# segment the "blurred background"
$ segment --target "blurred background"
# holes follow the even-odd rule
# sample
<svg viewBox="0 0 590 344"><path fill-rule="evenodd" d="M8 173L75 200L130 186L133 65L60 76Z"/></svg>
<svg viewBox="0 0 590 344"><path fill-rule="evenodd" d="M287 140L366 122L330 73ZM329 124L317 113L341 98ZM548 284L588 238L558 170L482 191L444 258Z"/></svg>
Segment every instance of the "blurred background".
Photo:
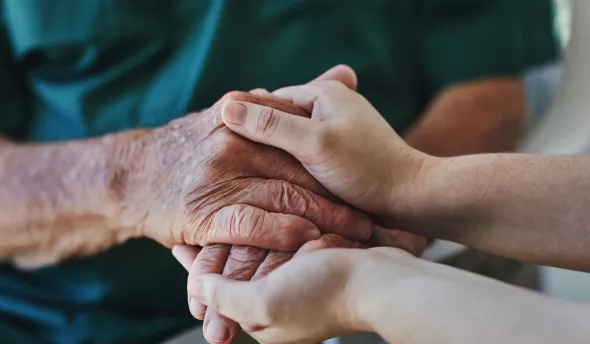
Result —
<svg viewBox="0 0 590 344"><path fill-rule="evenodd" d="M587 23L586 14L590 14L589 2L585 1L559 0L555 0L556 10L555 24L564 52L563 62L529 72L526 79L529 102L535 113L533 123L529 123L526 136L522 143L520 151L533 153L564 154L588 153L590 149L590 117L587 113L587 99L580 91L588 89L587 79L590 75L585 72L589 48L586 39L590 33L590 27ZM590 274L549 267L540 267L540 286L542 291L553 296L573 300L590 301ZM425 254L428 259L438 260L462 249L458 244L439 242ZM576 23L572 26L573 16L576 16ZM572 30L575 25L576 32L572 35ZM576 12L571 11L575 4Z"/></svg>
<svg viewBox="0 0 590 344"><path fill-rule="evenodd" d="M306 82L336 63L348 63L359 73L360 91L409 142L420 121L458 90L473 91L479 83L508 79L519 87L503 105L526 114L526 133L518 146L519 152L553 154L578 154L590 152L590 120L588 98L590 86L590 1L586 0L525 0L438 0L373 2L305 1L177 1L173 2L114 0L0 0L0 40L0 100L15 116L4 123L15 139L44 142L79 139L135 128L160 126L189 112L207 108L228 91L263 87L270 89ZM18 335L43 336L59 343L161 342L183 344L204 342L200 325L188 314L186 303L186 274L166 249L151 242L129 242L94 257L68 261L40 271L22 271L9 264L0 265L0 343L10 328ZM477 272L565 299L590 301L590 274L525 264L477 252L449 242L438 241L424 253L424 258ZM375 336L362 335L332 340L336 343L379 343ZM504 150L504 146L472 147L463 143L459 154ZM464 112L489 120L494 115L485 103L480 109L464 108ZM437 156L438 141L424 140L416 148ZM508 104L522 102L522 80L527 106ZM469 137L470 126L459 131ZM107 332L118 326L111 337Z"/></svg>
<svg viewBox="0 0 590 344"><path fill-rule="evenodd" d="M588 1L576 1L575 6L575 15L572 11L573 2L569 0L557 0L557 14L556 23L566 51L565 73L563 85L559 90L558 97L550 112L549 117L543 124L544 127L536 128L537 132L531 135L523 146L523 150L528 151L559 154L576 153L588 153L590 149L590 133L588 129L590 125L590 116L582 108L589 108L585 97L578 90L588 89L588 76L586 62L589 55L588 40L590 33L589 19L590 9ZM562 298L583 301L590 301L590 274L554 268L542 267L541 272L542 290L551 295ZM575 18L575 31L572 42L572 14ZM568 114L560 119L558 117L564 114ZM569 142L563 138L569 137ZM570 135L565 134L570 131Z"/></svg>

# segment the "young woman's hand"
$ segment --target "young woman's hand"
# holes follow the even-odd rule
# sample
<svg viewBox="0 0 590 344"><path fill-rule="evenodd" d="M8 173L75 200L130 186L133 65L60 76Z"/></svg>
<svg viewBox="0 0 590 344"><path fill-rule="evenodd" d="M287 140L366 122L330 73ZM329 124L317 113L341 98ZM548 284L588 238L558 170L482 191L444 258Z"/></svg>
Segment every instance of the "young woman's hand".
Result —
<svg viewBox="0 0 590 344"><path fill-rule="evenodd" d="M262 279L248 282L231 280L218 275L189 276L187 289L190 296L225 316L238 322L244 331L261 343L316 343L326 339L358 331L374 331L365 315L377 311L373 307L377 289L385 290L395 288L391 282L392 278L399 281L422 274L417 266L423 262L404 251L392 248L358 249L324 249L313 252L308 252L322 246L313 241L303 246L293 259L278 268Z"/></svg>
<svg viewBox="0 0 590 344"><path fill-rule="evenodd" d="M318 181L331 192L346 202L370 213L378 215L391 215L397 205L402 204L406 195L412 191L414 180L429 157L415 150L405 143L365 98L338 81L317 81L305 85L289 87L275 91L272 95L288 100L312 113L311 119L292 115L270 107L244 102L227 102L222 111L223 120L231 130L251 140L280 148L295 156Z"/></svg>

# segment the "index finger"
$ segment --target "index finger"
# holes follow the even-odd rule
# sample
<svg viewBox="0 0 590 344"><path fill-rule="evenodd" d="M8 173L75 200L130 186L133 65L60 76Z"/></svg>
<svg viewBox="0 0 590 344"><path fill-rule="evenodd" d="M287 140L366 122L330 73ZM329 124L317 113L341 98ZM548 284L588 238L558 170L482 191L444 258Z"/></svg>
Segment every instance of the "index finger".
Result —
<svg viewBox="0 0 590 344"><path fill-rule="evenodd" d="M349 89L346 85L338 81L330 80L328 81L315 82L304 85L292 86L282 88L275 91L272 94L278 97L302 108L311 113L320 104L323 99L329 98L333 98L338 100L342 100L342 94L348 92L354 92L354 90Z"/></svg>
<svg viewBox="0 0 590 344"><path fill-rule="evenodd" d="M331 68L310 82L310 84L325 81L338 81L342 83L352 90L356 90L358 85L358 79L353 69L347 65L341 64Z"/></svg>

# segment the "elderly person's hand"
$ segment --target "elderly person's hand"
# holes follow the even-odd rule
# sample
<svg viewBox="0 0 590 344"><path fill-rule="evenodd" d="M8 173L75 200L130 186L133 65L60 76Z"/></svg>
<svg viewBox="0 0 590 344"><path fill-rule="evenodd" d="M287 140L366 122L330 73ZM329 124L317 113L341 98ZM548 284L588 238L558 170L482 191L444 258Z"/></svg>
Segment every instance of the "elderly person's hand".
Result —
<svg viewBox="0 0 590 344"><path fill-rule="evenodd" d="M281 148L295 156L318 181L331 192L346 202L376 216L391 217L394 208L404 206L406 197L411 191L412 181L419 176L426 156L406 144L364 97L337 81L322 81L299 86L288 87L272 92L274 96L290 101L311 113L311 118L293 116L278 109L245 102L227 102L224 106L222 115L224 121L230 129L251 140Z"/></svg>
<svg viewBox="0 0 590 344"><path fill-rule="evenodd" d="M271 251L249 246L209 245L203 248L180 248L176 247L173 251L176 257L186 257L183 265L194 275L213 273L221 274L229 278L245 281L262 277L291 258L294 253ZM237 324L200 304L193 299L190 305L191 313L198 319L204 320L206 327L211 331L205 331L206 337L212 342L230 342L240 332ZM388 246L401 248L418 255L426 248L426 239L407 232L393 230L386 232L378 232L367 242L362 244ZM356 76L350 68L345 66L338 66L329 70L311 82L312 84L328 81L337 81L352 89L356 89ZM268 103L282 104L281 99L262 90L254 90L253 93L261 97ZM343 244L341 240L334 240L329 237L324 237L331 247L349 247L351 243ZM295 114L305 113L306 111L298 107L293 107L290 113ZM291 103L282 106L292 107Z"/></svg>
<svg viewBox="0 0 590 344"><path fill-rule="evenodd" d="M327 249L309 253L318 249L330 247L352 247L346 240L331 238L335 242L327 245L324 238L307 243L291 260L261 279L250 282L235 281L219 275L202 275L190 274L187 286L189 297L204 303L221 314L237 321L244 331L261 343L317 343L326 339L358 331L372 331L368 320L376 315L371 303L380 301L371 295L379 295L384 289L396 288L396 284L420 276L420 261L404 251L392 248L381 248L364 250L352 249ZM211 324L204 323L205 337L211 342L218 342L211 339Z"/></svg>
<svg viewBox="0 0 590 344"><path fill-rule="evenodd" d="M203 247L183 245L175 245L172 250L175 257L189 273L193 277L214 273L219 274L227 278L240 281L258 280L291 259L295 253L291 252L271 251L254 247L222 244L216 244ZM359 242L347 240L340 236L332 234L323 235L321 239L308 242L300 252L330 248L366 248L376 246L382 246L399 248L411 253L420 254L426 248L426 239L404 231L377 228L370 239L364 242ZM239 324L227 318L196 300L189 297L189 307L192 314L197 319L204 320L203 331L206 339L212 343L230 343L240 332Z"/></svg>
<svg viewBox="0 0 590 344"><path fill-rule="evenodd" d="M119 192L122 199L124 216L130 227L137 227L140 235L152 238L169 247L175 244L205 245L211 243L228 243L282 250L297 250L304 242L320 238L320 232L341 234L352 239L366 240L372 233L372 224L368 217L329 199L330 195L307 173L297 161L281 150L251 142L236 135L226 128L221 119L220 110L227 101L247 101L276 107L288 112L305 115L299 108L288 103L263 99L248 93L232 92L208 110L186 116L138 137L129 150L121 153L134 163L124 168L116 182L120 184Z"/></svg>
<svg viewBox="0 0 590 344"><path fill-rule="evenodd" d="M223 270L223 277L239 281L255 281L263 278L272 271L293 258L295 252L287 252L269 251L247 246L210 245L204 250L200 247L181 245L175 245L172 250L174 255L189 273L189 279L205 275L209 272L220 274ZM297 254L328 248L367 248L373 246L399 247L410 252L423 252L425 241L412 234L400 231L376 228L371 239L363 243L347 240L338 235L330 234L324 235L318 240L308 242L299 250ZM240 324L218 313L216 309L207 308L196 299L190 297L189 289L189 301L192 314L197 318L204 319L203 330L205 338L211 343L230 343L240 333Z"/></svg>

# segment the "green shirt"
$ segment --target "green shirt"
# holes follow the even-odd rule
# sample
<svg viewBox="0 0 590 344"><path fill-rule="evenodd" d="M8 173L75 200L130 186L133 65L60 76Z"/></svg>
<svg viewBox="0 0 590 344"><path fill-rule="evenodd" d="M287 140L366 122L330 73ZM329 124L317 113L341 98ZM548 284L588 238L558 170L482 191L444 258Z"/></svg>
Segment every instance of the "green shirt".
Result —
<svg viewBox="0 0 590 344"><path fill-rule="evenodd" d="M16 139L42 141L79 139L132 128L159 126L188 112L208 107L228 91L263 87L269 89L305 82L337 63L348 63L358 72L361 91L399 132L405 129L413 122L436 93L448 85L470 79L519 73L527 68L556 59L559 52L553 29L550 0L181 0L0 0L0 132ZM32 272L19 271L8 265L0 266L0 342L26 343L26 338L48 340L61 343L147 342L162 339L196 323L186 310L186 274L167 249L146 240L135 240L93 257L65 262L56 266Z"/></svg>

